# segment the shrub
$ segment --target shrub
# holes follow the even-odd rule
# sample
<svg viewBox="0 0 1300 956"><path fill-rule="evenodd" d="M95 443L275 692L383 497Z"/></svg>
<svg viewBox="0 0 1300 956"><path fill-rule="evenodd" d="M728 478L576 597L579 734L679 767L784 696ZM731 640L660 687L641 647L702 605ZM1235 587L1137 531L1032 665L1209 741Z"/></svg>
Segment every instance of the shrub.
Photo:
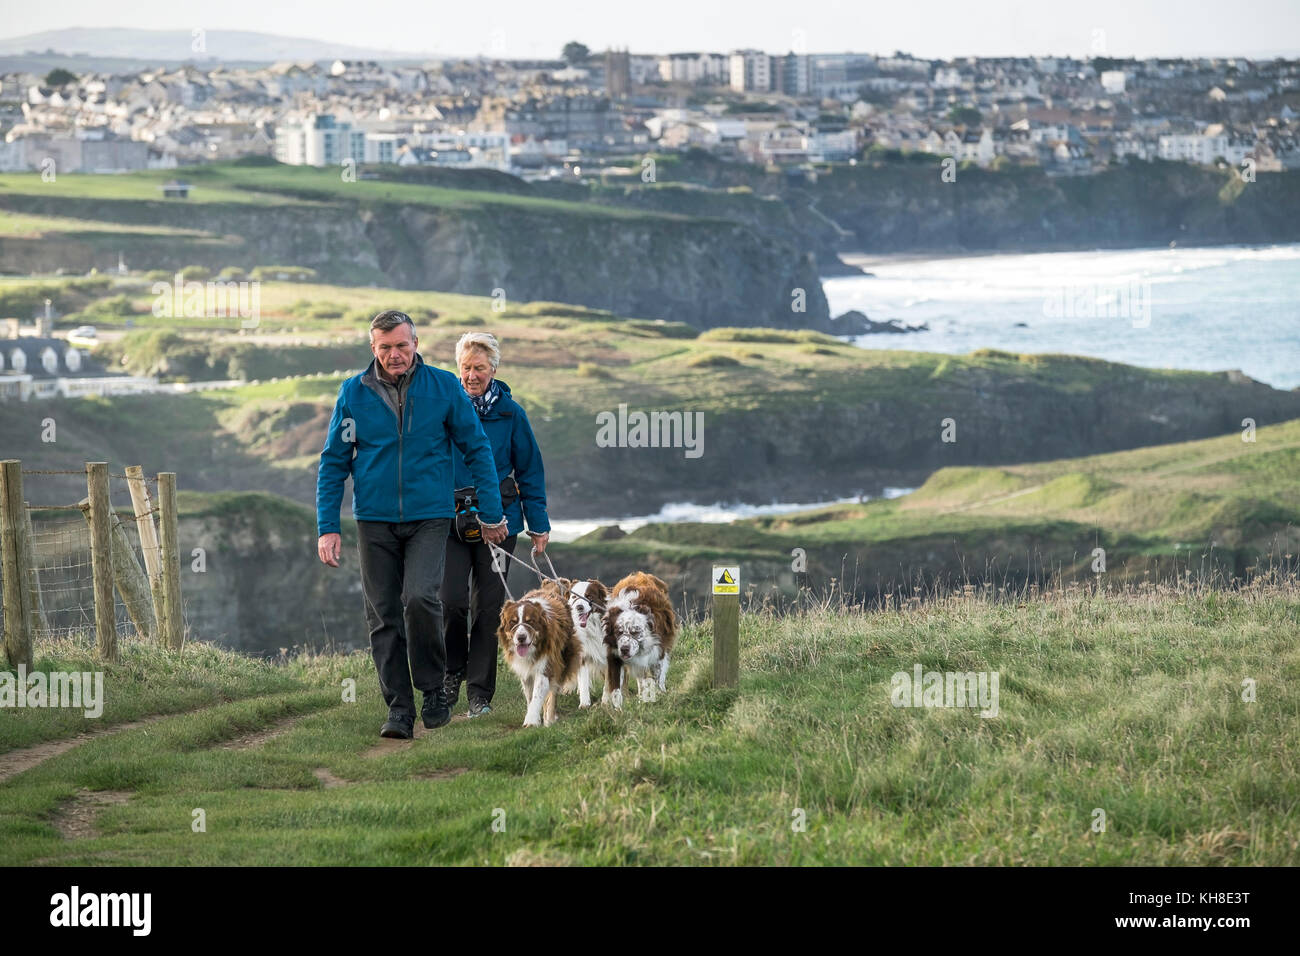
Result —
<svg viewBox="0 0 1300 956"><path fill-rule="evenodd" d="M129 295L122 294L98 301L88 308L88 312L99 314L119 316L135 316L137 312Z"/></svg>
<svg viewBox="0 0 1300 956"><path fill-rule="evenodd" d="M594 363L588 362L580 362L577 368L577 374L584 377L600 379L607 379L612 378L611 373L605 368Z"/></svg>
<svg viewBox="0 0 1300 956"><path fill-rule="evenodd" d="M206 280L210 278L212 273L210 269L204 266L198 265L187 265L180 270L183 279L187 280Z"/></svg>
<svg viewBox="0 0 1300 956"><path fill-rule="evenodd" d="M260 266L253 269L249 274L251 279L264 281L273 280L298 281L305 281L316 278L316 271L310 268L293 266Z"/></svg>
<svg viewBox="0 0 1300 956"><path fill-rule="evenodd" d="M686 361L686 366L694 368L708 368L738 366L742 364L739 360L730 356L716 353L709 353L693 356Z"/></svg>
<svg viewBox="0 0 1300 956"><path fill-rule="evenodd" d="M808 342L826 345L841 345L838 339L830 335L812 330L787 330L759 328L716 327L699 334L699 338L717 341L748 342L788 344L795 344Z"/></svg>
<svg viewBox="0 0 1300 956"><path fill-rule="evenodd" d="M685 323L662 320L652 320L630 319L618 323L616 328L638 334L652 335L665 338L692 339L700 336L699 330Z"/></svg>

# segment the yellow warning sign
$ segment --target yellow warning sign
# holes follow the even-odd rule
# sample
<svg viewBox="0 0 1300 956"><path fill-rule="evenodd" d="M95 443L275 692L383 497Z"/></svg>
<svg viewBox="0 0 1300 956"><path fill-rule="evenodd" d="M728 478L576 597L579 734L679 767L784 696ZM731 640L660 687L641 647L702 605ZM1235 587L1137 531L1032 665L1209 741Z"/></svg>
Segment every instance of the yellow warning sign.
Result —
<svg viewBox="0 0 1300 956"><path fill-rule="evenodd" d="M739 566L714 566L712 578L713 583L712 594L739 594Z"/></svg>

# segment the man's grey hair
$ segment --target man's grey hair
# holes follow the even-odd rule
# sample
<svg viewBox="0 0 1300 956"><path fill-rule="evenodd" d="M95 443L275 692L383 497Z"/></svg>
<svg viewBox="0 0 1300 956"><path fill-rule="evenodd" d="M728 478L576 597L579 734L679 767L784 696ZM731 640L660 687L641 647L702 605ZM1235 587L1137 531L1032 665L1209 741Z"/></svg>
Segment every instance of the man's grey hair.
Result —
<svg viewBox="0 0 1300 956"><path fill-rule="evenodd" d="M497 339L489 333L483 332L467 332L456 343L455 354L456 364L459 369L464 353L471 349L482 349L485 353L494 372L497 368L500 360L500 349Z"/></svg>
<svg viewBox="0 0 1300 956"><path fill-rule="evenodd" d="M398 310L386 310L376 315L370 322L370 332L372 333L377 330L383 332L388 332L402 325L411 325L412 336L416 338L416 332L413 320L405 313Z"/></svg>

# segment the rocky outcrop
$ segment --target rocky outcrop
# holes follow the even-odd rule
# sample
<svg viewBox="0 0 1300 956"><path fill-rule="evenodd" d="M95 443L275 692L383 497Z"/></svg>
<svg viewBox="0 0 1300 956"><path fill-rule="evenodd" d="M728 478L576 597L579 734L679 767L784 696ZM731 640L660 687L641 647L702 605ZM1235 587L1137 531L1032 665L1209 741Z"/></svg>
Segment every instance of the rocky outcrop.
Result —
<svg viewBox="0 0 1300 956"><path fill-rule="evenodd" d="M851 310L831 319L830 324L833 334L853 335L866 334L899 334L929 330L928 322L912 325L903 323L898 319L890 319L882 321L874 321L858 310Z"/></svg>
<svg viewBox="0 0 1300 956"><path fill-rule="evenodd" d="M73 234L53 233L39 239L7 237L0 241L0 269L35 272L41 263L59 262L76 269L114 269L121 251L134 268L174 270L193 263L216 270L226 266L291 265L315 268L321 280L338 284L368 283L488 296L500 288L508 301L559 301L609 310L624 316L682 321L701 329L719 326L768 326L825 330L830 319L815 257L782 232L757 229L741 221L680 215L618 213L571 204L552 208L504 202L464 208L341 199L309 205L273 205L85 200L50 194L0 194L0 207L33 214L200 230L210 235L108 234L90 242Z"/></svg>

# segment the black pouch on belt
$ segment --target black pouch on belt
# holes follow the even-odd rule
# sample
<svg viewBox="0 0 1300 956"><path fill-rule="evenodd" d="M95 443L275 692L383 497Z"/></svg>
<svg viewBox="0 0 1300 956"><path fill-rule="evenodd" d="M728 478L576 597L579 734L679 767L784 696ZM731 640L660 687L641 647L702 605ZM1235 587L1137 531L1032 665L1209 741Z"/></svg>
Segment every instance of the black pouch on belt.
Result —
<svg viewBox="0 0 1300 956"><path fill-rule="evenodd" d="M479 523L479 511L476 490L473 486L454 490L455 516L453 523L454 532L459 541L469 544L482 543L482 532Z"/></svg>
<svg viewBox="0 0 1300 956"><path fill-rule="evenodd" d="M519 488L513 474L501 480L499 487L500 496L502 501L503 511L516 501L520 494Z"/></svg>

